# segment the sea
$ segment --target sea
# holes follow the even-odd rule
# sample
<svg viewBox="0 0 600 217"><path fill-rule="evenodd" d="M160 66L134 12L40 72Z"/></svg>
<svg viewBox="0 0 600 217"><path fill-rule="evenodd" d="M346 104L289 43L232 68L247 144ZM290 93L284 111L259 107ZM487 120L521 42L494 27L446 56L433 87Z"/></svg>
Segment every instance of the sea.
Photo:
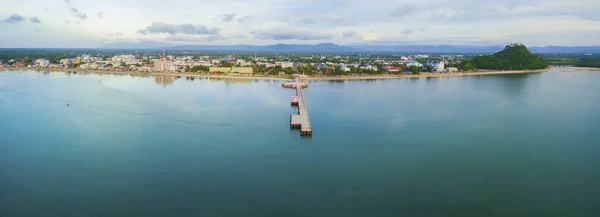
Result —
<svg viewBox="0 0 600 217"><path fill-rule="evenodd" d="M0 217L33 216L80 217L95 216L129 217L180 216L262 216L344 216L407 216L561 216L600 217L600 72L557 68L541 73L501 75L373 80L309 81L304 93L314 134L307 138L289 127L290 114L297 112L289 105L295 90L281 88L282 81L232 78L205 78L178 76L142 76L24 70L0 71Z"/></svg>

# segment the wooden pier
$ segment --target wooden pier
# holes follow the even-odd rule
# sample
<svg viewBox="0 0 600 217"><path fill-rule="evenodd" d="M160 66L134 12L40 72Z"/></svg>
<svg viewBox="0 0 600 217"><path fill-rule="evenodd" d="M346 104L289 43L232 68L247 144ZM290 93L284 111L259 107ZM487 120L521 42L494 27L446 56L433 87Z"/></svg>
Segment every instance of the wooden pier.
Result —
<svg viewBox="0 0 600 217"><path fill-rule="evenodd" d="M294 75L294 82L287 82L282 84L282 87L287 88L292 88L296 89L296 96L292 96L291 105L298 107L298 115L294 114L290 115L290 128L299 128L301 132L301 135L312 135L312 128L311 123L309 118L307 106L304 98L302 90L308 86L306 83L302 83L298 75Z"/></svg>

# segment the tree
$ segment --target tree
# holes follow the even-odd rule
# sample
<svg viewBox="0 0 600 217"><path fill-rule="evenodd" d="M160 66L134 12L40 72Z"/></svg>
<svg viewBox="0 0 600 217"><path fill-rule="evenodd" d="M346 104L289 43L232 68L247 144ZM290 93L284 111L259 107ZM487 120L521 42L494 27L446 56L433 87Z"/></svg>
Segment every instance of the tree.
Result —
<svg viewBox="0 0 600 217"><path fill-rule="evenodd" d="M209 67L207 66L198 65L193 67L190 70L190 72L196 73L197 72L207 72L209 71Z"/></svg>
<svg viewBox="0 0 600 217"><path fill-rule="evenodd" d="M221 61L219 65L221 67L233 67L234 65L233 63L226 61Z"/></svg>
<svg viewBox="0 0 600 217"><path fill-rule="evenodd" d="M410 69L410 71L414 74L420 74L422 70L422 67L415 66L411 66Z"/></svg>
<svg viewBox="0 0 600 217"><path fill-rule="evenodd" d="M188 65L186 65L185 68L185 72L191 72L191 67Z"/></svg>
<svg viewBox="0 0 600 217"><path fill-rule="evenodd" d="M426 65L425 67L427 72L432 72L433 71L433 67L430 65Z"/></svg>
<svg viewBox="0 0 600 217"><path fill-rule="evenodd" d="M464 71L471 71L475 70L475 66L474 66L472 61L468 60L470 61L465 61L461 68Z"/></svg>

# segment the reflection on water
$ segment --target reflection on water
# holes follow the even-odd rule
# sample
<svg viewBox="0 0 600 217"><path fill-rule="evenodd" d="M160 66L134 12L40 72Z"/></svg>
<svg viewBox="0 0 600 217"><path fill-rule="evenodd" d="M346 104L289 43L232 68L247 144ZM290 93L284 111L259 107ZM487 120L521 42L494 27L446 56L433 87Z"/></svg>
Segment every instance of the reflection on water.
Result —
<svg viewBox="0 0 600 217"><path fill-rule="evenodd" d="M229 83L252 83L253 81L253 79L243 78L211 78L208 80L213 81Z"/></svg>
<svg viewBox="0 0 600 217"><path fill-rule="evenodd" d="M180 76L176 76L162 75L157 75L155 76L154 76L156 85L157 84L161 84L164 88L165 87L172 84L177 80L181 77Z"/></svg>

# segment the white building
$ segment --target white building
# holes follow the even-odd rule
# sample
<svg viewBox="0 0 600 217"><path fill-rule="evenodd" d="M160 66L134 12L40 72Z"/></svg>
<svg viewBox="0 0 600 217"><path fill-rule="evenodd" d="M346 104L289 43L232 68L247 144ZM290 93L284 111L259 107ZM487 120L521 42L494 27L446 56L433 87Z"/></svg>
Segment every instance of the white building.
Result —
<svg viewBox="0 0 600 217"><path fill-rule="evenodd" d="M252 64L253 63L242 59L237 59L236 61L236 65L243 66L251 66Z"/></svg>
<svg viewBox="0 0 600 217"><path fill-rule="evenodd" d="M48 67L50 63L49 60L47 60L44 58L40 59L38 59L34 61L35 65L41 67Z"/></svg>
<svg viewBox="0 0 600 217"><path fill-rule="evenodd" d="M370 65L365 65L367 66L362 66L359 68L370 70L376 70L374 71L378 70L376 66Z"/></svg>
<svg viewBox="0 0 600 217"><path fill-rule="evenodd" d="M194 62L192 66L212 66L212 63L208 61L196 61L198 62Z"/></svg>
<svg viewBox="0 0 600 217"><path fill-rule="evenodd" d="M142 60L136 59L126 59L125 62L126 65L134 65L143 63L140 61Z"/></svg>
<svg viewBox="0 0 600 217"><path fill-rule="evenodd" d="M176 70L176 66L175 65L172 61L164 59L156 62L155 61L154 68L152 68L156 71L174 71Z"/></svg>
<svg viewBox="0 0 600 217"><path fill-rule="evenodd" d="M283 68L287 68L289 67L294 68L294 65L296 65L292 62L278 62L275 64L279 65Z"/></svg>
<svg viewBox="0 0 600 217"><path fill-rule="evenodd" d="M425 65L428 66L430 66L434 69L431 71L438 72L445 72L445 65L443 61L437 60L429 60L431 61L427 61Z"/></svg>
<svg viewBox="0 0 600 217"><path fill-rule="evenodd" d="M69 59L62 59L61 61L60 59L60 64L62 64L64 66L68 66L74 63L73 62L73 61Z"/></svg>
<svg viewBox="0 0 600 217"><path fill-rule="evenodd" d="M411 61L405 65L408 67L414 66L419 67L423 67L423 64L420 63L416 61Z"/></svg>

